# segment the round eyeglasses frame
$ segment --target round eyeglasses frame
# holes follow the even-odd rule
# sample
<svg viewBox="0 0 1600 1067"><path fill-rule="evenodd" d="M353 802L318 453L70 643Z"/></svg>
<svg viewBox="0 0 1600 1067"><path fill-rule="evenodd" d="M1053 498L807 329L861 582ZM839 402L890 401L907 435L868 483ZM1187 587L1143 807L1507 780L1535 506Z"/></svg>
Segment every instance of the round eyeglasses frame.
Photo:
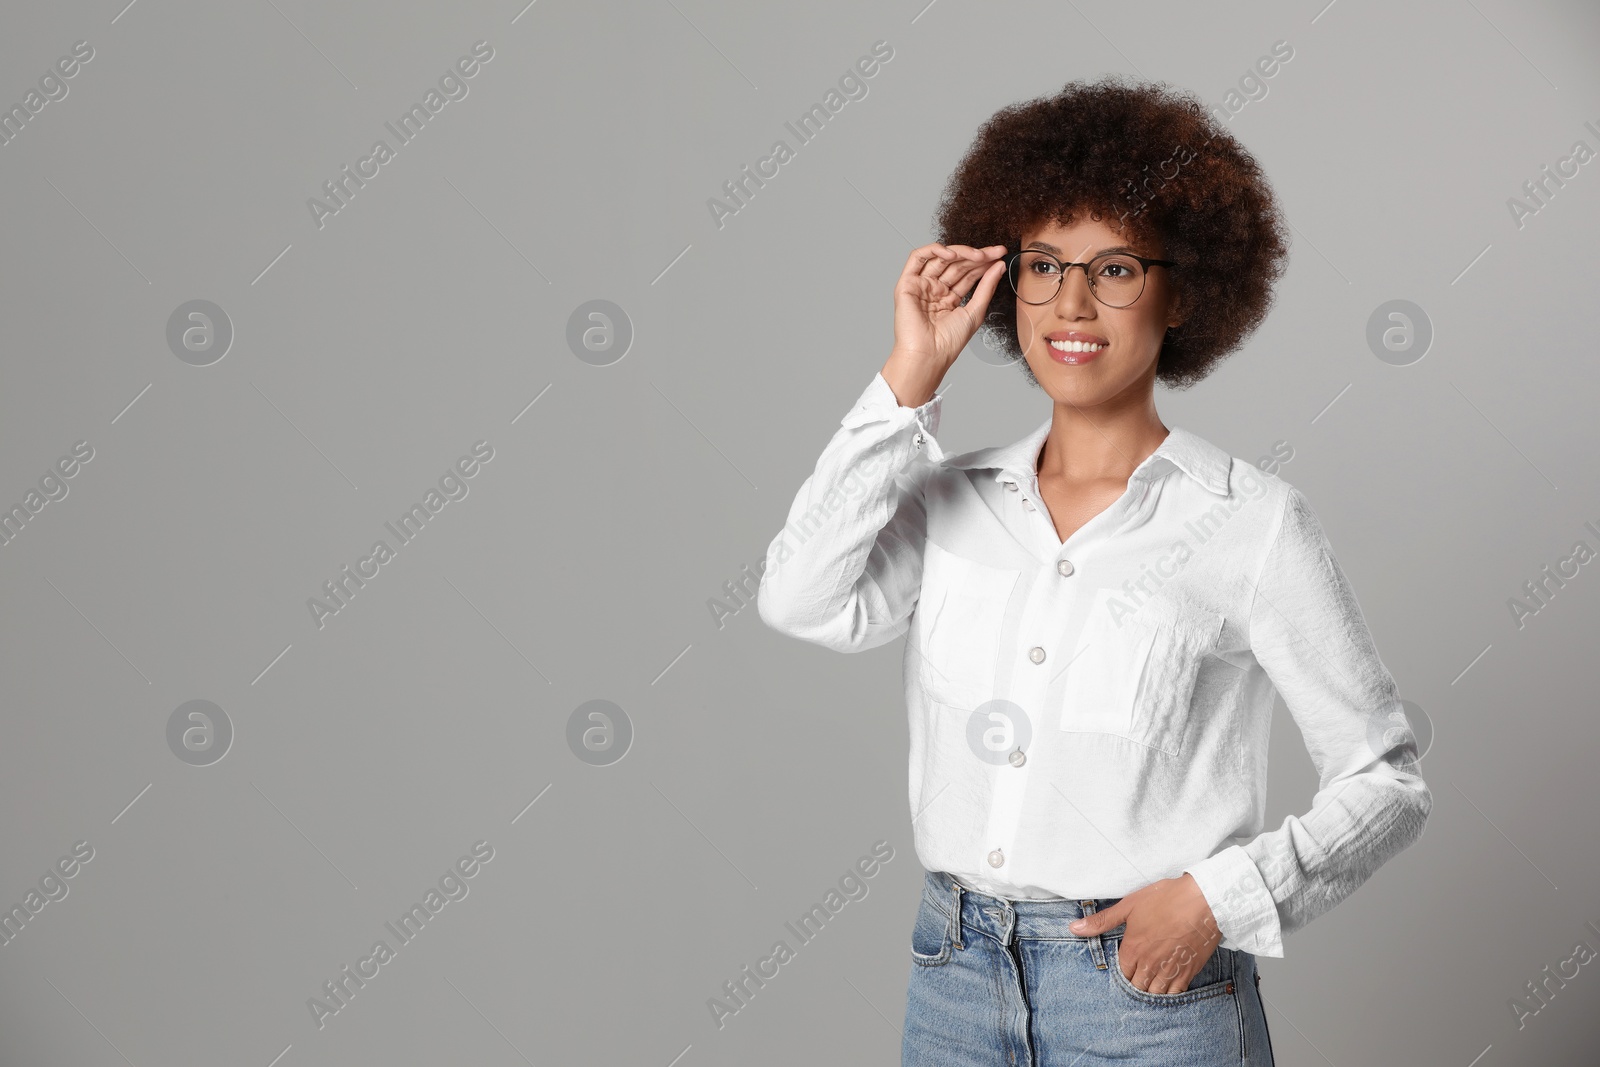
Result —
<svg viewBox="0 0 1600 1067"><path fill-rule="evenodd" d="M1176 262L1139 256L1128 252L1104 252L1083 263L1062 261L1051 253L1038 249L1023 249L1005 256L1006 276L1014 294L1023 302L1035 306L1050 303L1059 297L1060 286L1068 268L1077 267L1083 270L1091 295L1098 301L1108 307L1119 308L1129 307L1142 296L1148 277L1148 271L1151 266L1175 267ZM1102 261L1119 256L1137 261L1145 271L1141 283L1140 291L1125 304L1114 304L1107 301L1098 294L1094 277L1089 268ZM1058 278L1056 291L1049 297L1040 301L1028 301L1023 299L1017 290L1016 273L1016 263L1025 253L1047 258L1057 263L1062 269Z"/></svg>

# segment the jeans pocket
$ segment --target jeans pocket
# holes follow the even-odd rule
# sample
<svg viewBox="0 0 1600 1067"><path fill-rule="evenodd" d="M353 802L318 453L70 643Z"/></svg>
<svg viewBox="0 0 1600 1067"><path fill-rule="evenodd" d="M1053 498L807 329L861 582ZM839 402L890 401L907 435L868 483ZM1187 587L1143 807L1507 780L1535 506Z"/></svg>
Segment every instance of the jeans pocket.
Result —
<svg viewBox="0 0 1600 1067"><path fill-rule="evenodd" d="M926 967L940 966L948 962L951 956L950 917L935 906L925 891L921 901L911 936L911 956L914 963Z"/></svg>
<svg viewBox="0 0 1600 1067"><path fill-rule="evenodd" d="M1187 989L1179 993L1152 993L1138 988L1123 973L1120 962L1120 938L1106 940L1108 967L1112 983L1126 996L1144 1004L1163 1006L1183 1005L1235 993L1235 983L1232 976L1236 971L1230 950L1218 947L1197 973L1191 978Z"/></svg>

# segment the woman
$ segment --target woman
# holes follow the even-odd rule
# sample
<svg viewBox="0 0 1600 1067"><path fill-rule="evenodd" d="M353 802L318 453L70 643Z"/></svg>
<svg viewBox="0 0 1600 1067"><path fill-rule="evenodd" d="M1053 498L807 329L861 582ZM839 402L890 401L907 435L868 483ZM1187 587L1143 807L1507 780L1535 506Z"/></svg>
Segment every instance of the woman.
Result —
<svg viewBox="0 0 1600 1067"><path fill-rule="evenodd" d="M768 551L758 603L762 619L779 631L845 652L877 647L905 633L912 828L927 881L913 928L904 1065L1268 1065L1273 1062L1255 959L1283 955L1282 938L1335 905L1422 832L1431 804L1396 690L1316 516L1299 490L1158 417L1153 386L1197 383L1262 321L1287 253L1283 222L1257 163L1192 95L1109 79L1003 109L987 123L948 184L938 218L940 240L912 252L895 289L895 347L826 447ZM935 440L942 404L934 389L986 320L1053 405L1046 420L1017 442L950 457ZM1310 811L1263 833L1268 730L1275 693L1283 696L1320 775Z"/></svg>

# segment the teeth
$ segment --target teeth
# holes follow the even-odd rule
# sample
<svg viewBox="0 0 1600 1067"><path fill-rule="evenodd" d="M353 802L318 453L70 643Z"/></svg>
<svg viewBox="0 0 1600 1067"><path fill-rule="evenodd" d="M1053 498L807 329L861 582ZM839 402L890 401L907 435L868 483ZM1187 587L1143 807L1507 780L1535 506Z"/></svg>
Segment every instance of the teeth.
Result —
<svg viewBox="0 0 1600 1067"><path fill-rule="evenodd" d="M1065 352L1098 352L1107 346L1100 344L1075 341L1060 341L1050 340L1049 344L1054 350Z"/></svg>

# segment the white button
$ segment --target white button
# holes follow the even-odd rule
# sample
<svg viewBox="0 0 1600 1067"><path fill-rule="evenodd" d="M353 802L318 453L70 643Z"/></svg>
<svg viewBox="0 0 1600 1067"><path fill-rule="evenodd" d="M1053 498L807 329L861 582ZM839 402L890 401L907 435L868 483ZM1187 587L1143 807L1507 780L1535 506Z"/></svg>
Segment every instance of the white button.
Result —
<svg viewBox="0 0 1600 1067"><path fill-rule="evenodd" d="M1017 483L1008 480L1005 484L1007 489L1010 491L1017 491L1018 487Z"/></svg>
<svg viewBox="0 0 1600 1067"><path fill-rule="evenodd" d="M987 857L989 864L993 867L999 867L1003 865L1004 861L1003 853L998 849L990 852Z"/></svg>
<svg viewBox="0 0 1600 1067"><path fill-rule="evenodd" d="M1074 567L1070 560L1063 559L1058 562L1057 568L1059 573L1063 576L1069 576L1074 573Z"/></svg>
<svg viewBox="0 0 1600 1067"><path fill-rule="evenodd" d="M920 449L924 439L922 432L918 432L913 436L912 441L915 449Z"/></svg>
<svg viewBox="0 0 1600 1067"><path fill-rule="evenodd" d="M1035 510L1034 505L1028 500L1025 497L1023 500L1023 505L1025 509L1031 511Z"/></svg>
<svg viewBox="0 0 1600 1067"><path fill-rule="evenodd" d="M1029 650L1028 655L1031 661L1036 664L1043 662L1046 657L1045 650L1041 647L1035 646Z"/></svg>
<svg viewBox="0 0 1600 1067"><path fill-rule="evenodd" d="M1022 767L1026 760L1026 756L1019 747L1009 755L1008 759L1012 766L1017 767Z"/></svg>

